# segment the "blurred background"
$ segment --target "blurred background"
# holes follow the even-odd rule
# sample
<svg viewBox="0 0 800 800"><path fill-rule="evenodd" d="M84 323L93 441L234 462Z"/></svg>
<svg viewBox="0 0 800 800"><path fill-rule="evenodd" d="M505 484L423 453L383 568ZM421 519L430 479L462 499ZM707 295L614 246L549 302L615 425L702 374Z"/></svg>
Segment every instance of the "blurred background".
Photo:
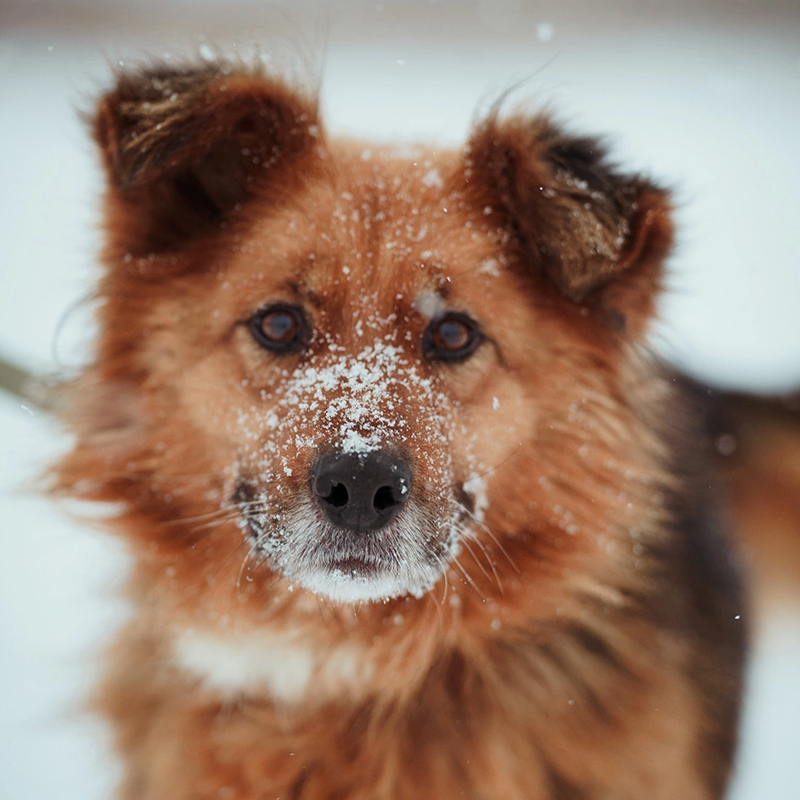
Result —
<svg viewBox="0 0 800 800"><path fill-rule="evenodd" d="M476 116L505 90L516 85L508 104L551 109L576 132L606 133L616 159L630 169L644 171L673 188L678 206L679 241L653 344L664 357L704 383L737 391L782 394L800 389L800 63L800 4L795 0L448 0L311 2L303 0L0 0L0 355L35 371L70 373L86 358L92 331L90 294L97 267L100 174L80 113L109 82L113 67L148 56L212 58L219 51L265 60L319 87L328 130L364 138L456 144L463 140ZM83 716L81 706L106 644L127 612L114 593L126 571L125 554L117 544L38 497L29 487L42 468L70 444L67 435L42 411L0 392L0 798L95 800L108 796L117 774L103 727ZM735 510L747 532L746 555L753 573L756 648L750 671L741 753L732 800L796 800L800 795L800 536L792 487L800 484L796 418L744 405L749 434L755 444L772 443L759 457L759 479ZM735 438L722 441L721 452L738 446Z"/></svg>

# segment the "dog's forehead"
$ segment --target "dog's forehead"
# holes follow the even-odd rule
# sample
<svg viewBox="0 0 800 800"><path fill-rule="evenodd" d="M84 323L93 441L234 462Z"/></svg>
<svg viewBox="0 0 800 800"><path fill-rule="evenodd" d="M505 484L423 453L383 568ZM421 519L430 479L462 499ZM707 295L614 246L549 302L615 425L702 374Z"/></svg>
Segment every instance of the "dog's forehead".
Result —
<svg viewBox="0 0 800 800"><path fill-rule="evenodd" d="M335 153L331 166L292 194L278 208L272 207L254 226L237 268L262 275L276 286L291 284L308 297L329 297L338 304L357 305L359 299L370 297L372 304L392 305L400 296L412 301L431 292L446 297L458 276L489 262L498 254L498 232L490 221L490 209L476 206L466 191L458 153L423 151L409 155L350 145Z"/></svg>

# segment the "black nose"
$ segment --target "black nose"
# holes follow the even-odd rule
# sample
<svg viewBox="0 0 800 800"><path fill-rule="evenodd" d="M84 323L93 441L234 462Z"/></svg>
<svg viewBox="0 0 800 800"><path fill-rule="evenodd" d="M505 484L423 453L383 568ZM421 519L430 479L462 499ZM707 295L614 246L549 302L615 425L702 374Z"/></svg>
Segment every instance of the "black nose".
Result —
<svg viewBox="0 0 800 800"><path fill-rule="evenodd" d="M395 518L408 497L411 488L412 476L410 467L406 462L382 452L362 454L337 452L319 458L312 470L312 490L331 521L341 527L356 531L373 530L386 526Z"/></svg>

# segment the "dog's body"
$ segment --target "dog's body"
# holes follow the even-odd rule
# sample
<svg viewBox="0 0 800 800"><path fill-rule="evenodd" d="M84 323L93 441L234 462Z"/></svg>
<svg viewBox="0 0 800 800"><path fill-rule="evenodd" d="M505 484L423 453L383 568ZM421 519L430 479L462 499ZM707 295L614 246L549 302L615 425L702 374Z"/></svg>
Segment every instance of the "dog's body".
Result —
<svg viewBox="0 0 800 800"><path fill-rule="evenodd" d="M681 425L670 386L640 349L671 239L668 199L651 183L610 170L591 141L567 138L544 119L490 119L477 129L463 153L398 153L326 139L313 103L257 71L209 67L124 75L96 112L95 131L109 177L102 330L96 362L79 383L73 419L79 442L58 471L61 492L125 504L116 522L137 558L130 590L139 613L116 647L98 702L114 725L125 768L124 800L220 798L303 800L434 798L711 800L724 793L735 741L743 648L740 591L727 547L694 493L687 455L671 443Z"/></svg>

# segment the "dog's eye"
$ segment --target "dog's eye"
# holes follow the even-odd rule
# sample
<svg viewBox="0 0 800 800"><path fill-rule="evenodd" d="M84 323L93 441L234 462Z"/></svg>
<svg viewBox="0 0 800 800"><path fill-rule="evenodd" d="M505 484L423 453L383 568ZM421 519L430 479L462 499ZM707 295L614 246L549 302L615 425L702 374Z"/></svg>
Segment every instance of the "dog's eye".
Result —
<svg viewBox="0 0 800 800"><path fill-rule="evenodd" d="M432 322L425 331L424 344L425 350L430 358L455 361L462 360L471 355L482 341L482 337L475 322L464 314L452 312L447 314Z"/></svg>
<svg viewBox="0 0 800 800"><path fill-rule="evenodd" d="M304 348L308 341L308 328L302 311L295 307L283 305L272 305L259 311L249 320L249 328L256 341L265 348L277 352L293 352Z"/></svg>

